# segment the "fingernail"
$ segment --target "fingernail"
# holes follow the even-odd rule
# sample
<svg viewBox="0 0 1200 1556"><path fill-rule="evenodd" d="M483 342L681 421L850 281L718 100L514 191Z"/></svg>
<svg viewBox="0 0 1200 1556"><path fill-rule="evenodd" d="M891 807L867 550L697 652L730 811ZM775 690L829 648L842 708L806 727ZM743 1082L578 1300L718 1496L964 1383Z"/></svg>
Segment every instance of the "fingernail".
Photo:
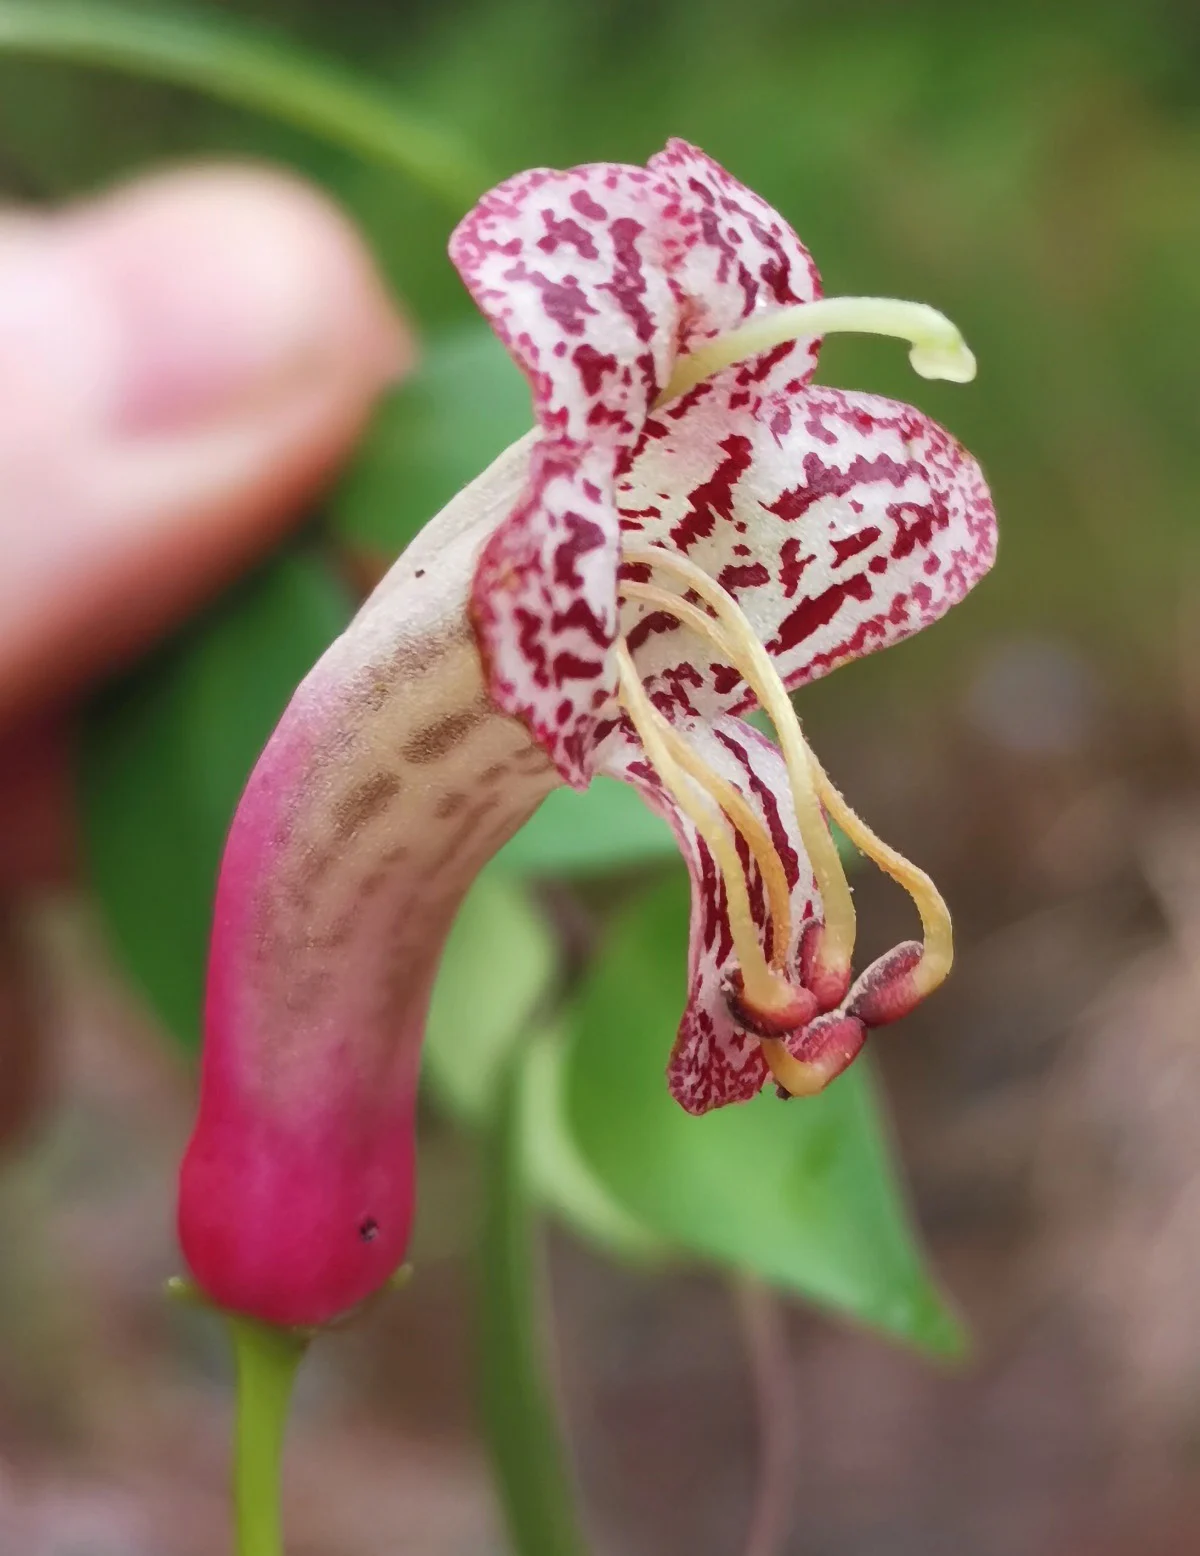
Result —
<svg viewBox="0 0 1200 1556"><path fill-rule="evenodd" d="M321 374L352 373L382 384L403 370L411 355L408 339L358 241L320 198L283 179L263 174L212 171L155 180L119 192L58 220L55 239L81 293L90 295L91 345L108 358L94 375L107 431L130 435L176 432L236 415L309 385Z"/></svg>

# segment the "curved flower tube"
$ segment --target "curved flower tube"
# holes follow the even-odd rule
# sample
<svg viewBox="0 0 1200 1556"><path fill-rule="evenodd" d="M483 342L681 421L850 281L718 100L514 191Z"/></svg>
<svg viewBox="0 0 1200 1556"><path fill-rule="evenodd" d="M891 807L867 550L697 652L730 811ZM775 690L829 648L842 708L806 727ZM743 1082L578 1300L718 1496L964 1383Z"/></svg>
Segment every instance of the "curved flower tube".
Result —
<svg viewBox="0 0 1200 1556"><path fill-rule="evenodd" d="M281 1325L320 1325L377 1290L403 1258L411 1218L414 1096L422 1030L437 959L456 908L479 868L558 783L584 787L600 771L629 782L672 824L694 883L688 999L667 1071L672 1093L693 1113L753 1096L770 1076L787 1095L816 1093L855 1057L871 1028L901 1016L946 977L952 956L948 913L933 884L857 819L809 750L787 693L845 662L900 640L936 620L988 570L995 552L995 516L978 466L948 434L911 407L811 384L822 330L853 327L904 335L921 373L967 379L974 363L953 326L930 308L878 299L823 299L813 260L780 216L697 149L676 140L644 169L611 164L521 174L488 194L455 231L450 253L471 292L531 382L536 426L429 524L301 686L256 767L233 823L216 896L200 1114L181 1177L180 1237L196 1279L218 1305ZM854 906L828 825L830 816L915 898L924 932L853 977ZM757 705L774 721L777 746L741 718Z"/></svg>

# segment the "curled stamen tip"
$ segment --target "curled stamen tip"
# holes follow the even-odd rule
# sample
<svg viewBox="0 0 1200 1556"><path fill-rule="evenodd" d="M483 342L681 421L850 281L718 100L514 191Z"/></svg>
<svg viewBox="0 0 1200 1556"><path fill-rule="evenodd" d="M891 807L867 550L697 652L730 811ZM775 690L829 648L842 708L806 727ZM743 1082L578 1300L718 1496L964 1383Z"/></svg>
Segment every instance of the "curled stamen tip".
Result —
<svg viewBox="0 0 1200 1556"><path fill-rule="evenodd" d="M926 379L963 383L971 382L975 378L977 367L975 356L957 332L951 339L935 342L921 342L914 344L909 354L910 363L916 373Z"/></svg>
<svg viewBox="0 0 1200 1556"><path fill-rule="evenodd" d="M869 1028L890 1024L908 1014L920 1004L925 994L916 975L922 961L924 949L921 942L903 942L878 959L860 975L849 994L846 1009Z"/></svg>
<svg viewBox="0 0 1200 1556"><path fill-rule="evenodd" d="M781 1001L767 1009L755 1004L746 994L741 972L736 970L728 980L724 990L726 1002L735 1021L747 1031L761 1038L780 1038L806 1026L818 1012L817 999L807 988L781 985Z"/></svg>
<svg viewBox="0 0 1200 1556"><path fill-rule="evenodd" d="M762 1041L763 1054L775 1080L790 1096L801 1097L817 1095L848 1067L861 1050L866 1040L866 1028L859 1018L845 1013L831 1012L817 1018L788 1041L766 1039Z"/></svg>
<svg viewBox="0 0 1200 1556"><path fill-rule="evenodd" d="M851 966L849 957L842 946L832 943L825 926L815 921L806 926L801 937L799 952L799 968L803 986L812 991L818 1012L827 1012L839 1006L848 992L851 982Z"/></svg>

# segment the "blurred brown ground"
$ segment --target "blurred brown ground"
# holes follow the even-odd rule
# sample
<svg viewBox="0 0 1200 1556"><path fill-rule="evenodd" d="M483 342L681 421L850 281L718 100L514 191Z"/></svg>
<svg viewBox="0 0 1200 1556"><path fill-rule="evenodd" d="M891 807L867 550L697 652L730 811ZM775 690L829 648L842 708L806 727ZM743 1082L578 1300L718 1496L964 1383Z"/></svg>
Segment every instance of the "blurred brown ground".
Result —
<svg viewBox="0 0 1200 1556"><path fill-rule="evenodd" d="M823 744L823 756L879 830L931 868L957 912L962 960L950 987L878 1048L916 1205L940 1269L977 1337L974 1363L952 1376L802 1309L767 1315L756 1356L768 1393L756 1401L747 1366L745 1309L721 1280L699 1271L658 1278L614 1269L562 1236L551 1239L560 1371L597 1550L718 1556L745 1549L764 1431L776 1450L771 1508L787 1532L755 1550L811 1556L1183 1556L1200 1548L1200 1325L1200 1139L1193 1101L1200 1088L1200 792L1194 774L1200 729L1183 685L1156 708L1115 706L1087 663L1055 641L1007 641L976 668L963 701L918 729L874 722ZM223 1338L207 1315L171 1308L158 1293L175 1264L170 1223L173 1170L188 1125L191 1086L107 967L84 906L60 899L29 922L46 980L33 997L44 1042L36 1087L27 1055L6 1054L2 1070L41 1098L0 1180L0 1556L205 1556L228 1547L224 1479L230 1394ZM292 1556L461 1555L504 1548L472 1416L470 1327L472 1162L464 1144L427 1119L423 1213L415 1283L357 1331L320 1343L303 1378L286 1470ZM857 885L861 916L880 946L904 933L903 903L866 874Z"/></svg>

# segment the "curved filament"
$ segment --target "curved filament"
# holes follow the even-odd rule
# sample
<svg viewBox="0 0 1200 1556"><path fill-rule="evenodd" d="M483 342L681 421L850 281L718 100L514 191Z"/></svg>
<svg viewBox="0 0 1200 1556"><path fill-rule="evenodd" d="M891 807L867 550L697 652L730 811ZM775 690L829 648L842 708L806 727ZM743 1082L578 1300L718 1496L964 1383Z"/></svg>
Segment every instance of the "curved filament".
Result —
<svg viewBox="0 0 1200 1556"><path fill-rule="evenodd" d="M621 701L663 785L695 827L715 860L725 885L730 930L748 1001L765 1013L791 1008L794 992L765 957L751 909L745 875L733 835L709 786L714 775L706 771L698 782L677 759L670 736L675 733L647 695L624 641L615 646ZM777 947L782 937L775 929L772 938Z"/></svg>
<svg viewBox="0 0 1200 1556"><path fill-rule="evenodd" d="M796 794L789 744L802 752L816 803L834 819L857 848L910 895L921 919L924 945L920 962L912 971L913 990L923 999L945 980L953 963L952 925L947 905L929 876L879 837L852 809L830 779L804 737L793 711L784 715L783 704L791 711L791 702L768 656L733 597L688 559L663 547L628 548L624 555L627 562L659 565L676 573L717 612L715 616L653 584L622 582L622 592L673 615L683 625L708 642L741 673L775 723ZM831 920L827 877L822 875L797 802L797 817L825 905L827 934ZM818 834L823 848L826 839L836 852L822 816ZM843 885L846 880L838 857L837 872ZM766 661L766 675L755 661L759 656ZM751 656L743 651L751 643L758 654ZM840 950L845 932L834 944Z"/></svg>
<svg viewBox="0 0 1200 1556"><path fill-rule="evenodd" d="M857 848L906 891L913 901L921 920L924 944L921 960L912 973L913 984L922 999L932 992L948 977L953 961L953 935L949 909L933 881L926 873L881 839L853 810L829 778L810 748L810 758L818 792L826 810Z"/></svg>
<svg viewBox="0 0 1200 1556"><path fill-rule="evenodd" d="M716 635L701 611L687 618L688 625L700 630L731 659L773 722L788 773L798 828L812 867L824 909L824 929L818 954L824 968L843 974L849 971L857 928L853 901L838 851L826 822L816 789L809 751L789 697L768 654L733 597L696 564L679 553L654 546L625 549L624 561L671 571L712 608L723 631ZM665 594L655 598L667 610L670 597ZM625 593L645 586L621 583Z"/></svg>

